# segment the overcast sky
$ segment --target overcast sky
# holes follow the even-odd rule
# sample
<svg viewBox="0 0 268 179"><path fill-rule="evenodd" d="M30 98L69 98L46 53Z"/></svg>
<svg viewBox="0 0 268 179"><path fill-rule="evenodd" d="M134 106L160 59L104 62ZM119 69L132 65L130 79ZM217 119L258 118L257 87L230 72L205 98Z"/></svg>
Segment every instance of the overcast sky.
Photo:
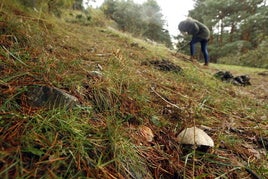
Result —
<svg viewBox="0 0 268 179"><path fill-rule="evenodd" d="M167 22L168 27L166 27L169 31L171 36L177 36L179 33L178 26L179 22L183 20L187 17L188 13L189 10L193 9L193 4L194 4L193 0L156 0L158 4L162 10L162 15L163 13L164 18ZM96 3L92 3L94 4L93 7L100 6L103 2L105 0L96 0ZM146 1L147 0L134 0L134 2L138 3L142 3Z"/></svg>
<svg viewBox="0 0 268 179"><path fill-rule="evenodd" d="M195 3L191 0L156 0L162 10L162 14L164 15L164 18L167 22L168 26L167 28L172 36L177 36L179 33L178 26L179 22L183 20L187 17L188 13L189 10L193 9L193 4ZM137 1L139 1L138 0L134 0Z"/></svg>

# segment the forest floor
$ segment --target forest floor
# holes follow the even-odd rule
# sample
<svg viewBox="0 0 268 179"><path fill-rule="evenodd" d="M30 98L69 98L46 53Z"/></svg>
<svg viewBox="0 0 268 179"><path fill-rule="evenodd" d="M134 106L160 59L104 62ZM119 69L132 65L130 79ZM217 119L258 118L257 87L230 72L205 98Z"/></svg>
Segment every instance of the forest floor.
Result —
<svg viewBox="0 0 268 179"><path fill-rule="evenodd" d="M17 7L12 3L5 2L1 11L1 23L0 76L0 178L195 178L267 178L268 174L267 150L268 136L268 96L267 89L268 82L267 69L262 69L216 64L211 63L208 67L187 61L188 55L180 54L175 58L174 52L160 44L152 44L146 41L110 27L98 17L92 19L92 24L83 24L71 14L68 21L45 14L41 15L35 11L26 11ZM81 105L71 110L61 109L49 110L41 107L35 108L28 105L26 92L32 84L54 87L76 97ZM190 147L185 153L184 146L177 142L177 136L184 128L194 126L202 128L214 139L215 146L204 153ZM221 81L212 76L219 70L228 71L235 75L250 75L252 86L237 86ZM91 74L97 71L101 75L96 77ZM147 138L147 131L152 138Z"/></svg>

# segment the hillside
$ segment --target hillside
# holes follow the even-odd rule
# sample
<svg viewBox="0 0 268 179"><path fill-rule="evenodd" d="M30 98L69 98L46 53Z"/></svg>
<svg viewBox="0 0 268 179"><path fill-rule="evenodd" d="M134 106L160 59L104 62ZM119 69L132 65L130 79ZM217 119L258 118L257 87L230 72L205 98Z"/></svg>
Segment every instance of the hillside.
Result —
<svg viewBox="0 0 268 179"><path fill-rule="evenodd" d="M267 87L268 81L267 70L212 64L208 67L203 67L202 64L189 62L187 56L170 51L162 45L150 43L119 31L109 26L110 22L104 20L100 12L96 12L88 25L81 23L73 16L67 17L75 20L58 18L36 11L24 10L16 4L2 3L0 11L0 44L0 105L0 178L195 178L268 178L267 148L268 144L268 96ZM58 89L74 98L76 105L70 107L37 105L31 104L29 97L35 86L44 86L48 89ZM184 128L196 126L205 130L214 140L215 146L204 152L178 143L177 136ZM248 74L251 78L251 86L238 86L216 79L213 75L219 70L230 71L235 75Z"/></svg>

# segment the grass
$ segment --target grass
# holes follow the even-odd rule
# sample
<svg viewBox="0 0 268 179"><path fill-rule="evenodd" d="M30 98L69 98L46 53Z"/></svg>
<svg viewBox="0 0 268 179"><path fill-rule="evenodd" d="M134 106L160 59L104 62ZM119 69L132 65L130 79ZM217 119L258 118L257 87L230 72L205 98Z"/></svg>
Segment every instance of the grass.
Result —
<svg viewBox="0 0 268 179"><path fill-rule="evenodd" d="M219 69L232 71L237 74L244 73L253 75L254 79L264 79L255 74L264 70L250 68L213 64L208 68L204 68L197 64L193 64L176 57L167 49L161 45L153 45L143 40L135 38L130 35L105 26L111 22L104 20L100 11L91 13L93 22L85 25L78 22L67 23L64 19L57 19L50 16L41 20L46 14L39 14L36 20L35 12L20 10L24 17L19 19L13 4L0 3L6 31L0 38L6 48L0 48L0 105L0 178L149 178L171 178L177 176L188 178L223 177L221 178L247 177L251 175L245 170L245 165L262 177L267 177L267 152L263 144L258 144L256 138L267 139L267 100L261 95L263 91L257 85L258 80L250 87L238 87L218 81L212 74ZM30 85L45 85L59 88L78 98L81 105L71 110L34 108L27 104L27 97L25 93ZM183 146L177 143L176 137L179 132L186 127L206 125L212 129L208 131L217 145L207 153L199 154L197 150L193 156L182 153ZM182 67L182 73L160 71L151 65L143 65L144 62L163 59L167 60ZM154 133L154 140L150 143L142 136L139 130L140 124L149 127ZM98 70L103 74L98 78L90 76L90 72ZM17 38L6 39L11 34ZM239 167L238 162L244 164Z"/></svg>
<svg viewBox="0 0 268 179"><path fill-rule="evenodd" d="M266 69L258 68L251 67L247 67L235 65L218 64L217 64L214 64L216 65L212 65L216 68L220 70L228 69L230 71L234 72L238 74L250 74L248 75L261 72L266 71L267 71Z"/></svg>

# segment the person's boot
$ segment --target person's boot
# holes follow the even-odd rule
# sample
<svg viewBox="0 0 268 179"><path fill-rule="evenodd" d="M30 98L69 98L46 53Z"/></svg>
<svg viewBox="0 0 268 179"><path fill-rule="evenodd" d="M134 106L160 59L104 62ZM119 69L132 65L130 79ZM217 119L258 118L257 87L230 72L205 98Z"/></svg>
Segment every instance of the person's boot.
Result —
<svg viewBox="0 0 268 179"><path fill-rule="evenodd" d="M190 57L190 62L194 63L198 63L197 59L193 56Z"/></svg>

